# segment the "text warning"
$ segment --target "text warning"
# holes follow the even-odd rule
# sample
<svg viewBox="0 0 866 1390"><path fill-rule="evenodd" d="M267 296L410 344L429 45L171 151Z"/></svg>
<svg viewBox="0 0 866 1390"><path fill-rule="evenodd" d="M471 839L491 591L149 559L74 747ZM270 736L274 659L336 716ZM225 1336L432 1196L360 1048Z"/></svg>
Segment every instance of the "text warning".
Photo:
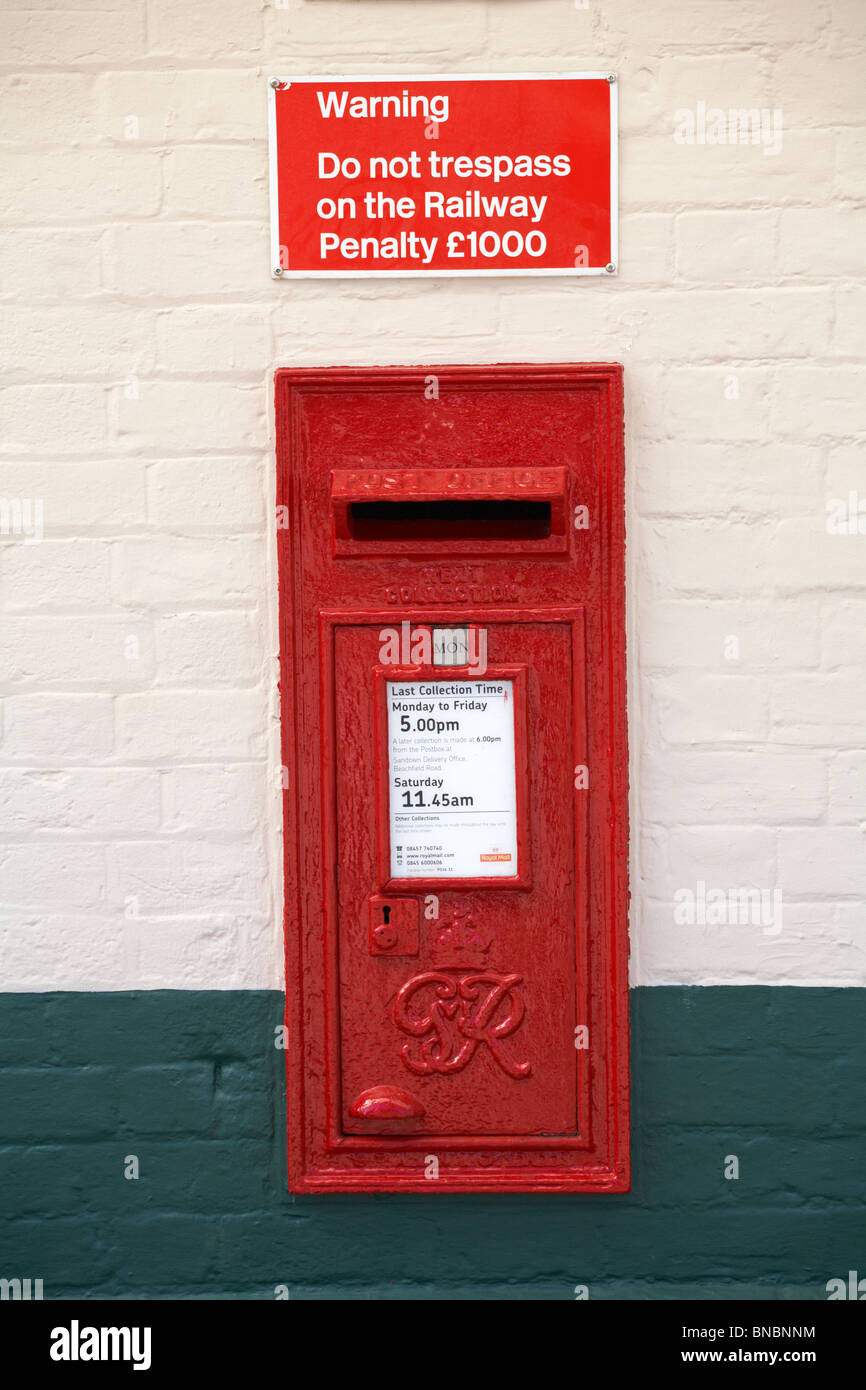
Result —
<svg viewBox="0 0 866 1390"><path fill-rule="evenodd" d="M550 76L395 79L271 78L272 273L280 277L387 275L609 274L616 264L616 83L605 74Z"/></svg>

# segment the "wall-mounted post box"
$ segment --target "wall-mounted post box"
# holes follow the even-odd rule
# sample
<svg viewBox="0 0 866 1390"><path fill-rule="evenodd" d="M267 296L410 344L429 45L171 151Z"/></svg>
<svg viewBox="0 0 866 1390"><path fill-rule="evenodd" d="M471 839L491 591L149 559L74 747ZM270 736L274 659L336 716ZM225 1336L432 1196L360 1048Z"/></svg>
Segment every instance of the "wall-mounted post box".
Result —
<svg viewBox="0 0 866 1390"><path fill-rule="evenodd" d="M295 1191L623 1191L628 1189L627 766L625 709L623 463L621 369L613 364L282 370L276 376L285 858L290 1187Z"/></svg>

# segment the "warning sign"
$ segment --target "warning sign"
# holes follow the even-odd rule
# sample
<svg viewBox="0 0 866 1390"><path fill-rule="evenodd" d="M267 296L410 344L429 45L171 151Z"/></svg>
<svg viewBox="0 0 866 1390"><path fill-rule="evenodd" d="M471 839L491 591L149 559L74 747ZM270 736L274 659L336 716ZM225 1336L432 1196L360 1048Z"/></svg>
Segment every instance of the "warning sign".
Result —
<svg viewBox="0 0 866 1390"><path fill-rule="evenodd" d="M608 73L560 75L390 79L270 78L272 272L276 277L555 274L612 274L616 267L616 83Z"/></svg>
<svg viewBox="0 0 866 1390"><path fill-rule="evenodd" d="M514 877L518 874L514 702L513 681L507 680L387 683L391 860L392 878L485 877Z"/></svg>

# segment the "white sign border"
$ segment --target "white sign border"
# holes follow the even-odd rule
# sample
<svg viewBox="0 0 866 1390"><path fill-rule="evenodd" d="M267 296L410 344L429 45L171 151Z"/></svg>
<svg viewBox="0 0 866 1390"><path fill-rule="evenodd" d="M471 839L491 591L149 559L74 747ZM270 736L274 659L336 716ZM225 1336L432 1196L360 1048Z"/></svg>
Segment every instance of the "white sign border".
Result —
<svg viewBox="0 0 866 1390"><path fill-rule="evenodd" d="M510 765L513 773L507 780L512 805L504 811L509 817L509 838L514 847L513 863L506 871L485 873L448 873L441 870L412 874L401 872L394 862L395 846L394 815L408 809L395 805L395 793L393 764L394 740L392 715L393 709L392 700L418 698L407 692L402 696L388 693L388 686L419 684L419 679L385 678L387 714L388 835L390 881L434 880L459 883L471 880L481 880L494 886L514 879L521 871L520 796L518 764L517 683L515 675L503 677L477 676L443 677L442 684L480 685L496 681L511 687L509 711L507 696L503 703L507 717L505 722L510 735ZM440 694L428 698L441 700L446 697ZM408 828L400 834L406 836L414 832ZM427 677L422 677L430 684L439 683ZM496 756L498 750L488 750ZM491 814L480 811L473 814ZM430 827L434 833L439 829Z"/></svg>
<svg viewBox="0 0 866 1390"><path fill-rule="evenodd" d="M268 96L271 278L275 280L382 278L411 278L415 279L615 276L619 271L618 250L619 228L618 203L618 75L605 71L584 71L580 72L394 74L384 73L369 75L335 74L267 78ZM381 82L490 81L496 80L606 80L610 89L610 139L611 151L610 174L611 238L609 264L615 268L610 272L606 266L590 267L426 270L422 269L380 270L350 270L346 269L294 271L280 268L279 214L276 124L276 83L281 88L299 83L315 83L333 85L341 83Z"/></svg>

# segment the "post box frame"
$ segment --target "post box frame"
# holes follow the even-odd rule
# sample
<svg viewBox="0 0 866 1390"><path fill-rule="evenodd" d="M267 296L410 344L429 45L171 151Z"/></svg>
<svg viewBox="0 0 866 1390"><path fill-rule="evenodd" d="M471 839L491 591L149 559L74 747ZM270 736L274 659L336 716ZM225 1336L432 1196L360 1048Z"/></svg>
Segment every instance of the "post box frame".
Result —
<svg viewBox="0 0 866 1390"><path fill-rule="evenodd" d="M629 1190L628 1119L627 758L626 754L622 369L610 363L527 366L289 369L276 373L277 441L277 503L289 522L278 530L284 822L290 1188L297 1192L620 1192ZM578 1014L590 1030L588 1049L575 1042L579 1130L574 1135L454 1136L340 1133L339 1020L333 984L337 962L333 793L336 759L332 708L326 695L333 683L335 629L344 624L394 624L397 611L379 606L321 606L317 614L303 613L299 554L303 504L298 465L306 447L301 416L305 393L414 391L429 373L437 374L441 390L571 390L591 392L594 407L599 529L603 555L598 581L598 649L587 653L583 633L585 616L583 606L410 604L412 624L565 623L573 629L573 648L588 663L586 679L594 692L590 716L605 727L595 730L593 756L575 740L576 762L590 762L604 788L604 806L590 819L585 796L575 800L575 872L586 876L594 854L591 913L578 929L576 997ZM439 1180L425 1179L423 1158L432 1151L444 1156ZM303 900L311 874L325 886L321 904ZM300 731L295 717L301 692L309 721ZM395 1167L396 1153L415 1158L408 1166ZM450 668L433 667L430 674L440 679ZM312 844L305 842L304 827L312 827ZM422 892L423 881L412 880L412 891ZM313 640L319 654L310 661Z"/></svg>

